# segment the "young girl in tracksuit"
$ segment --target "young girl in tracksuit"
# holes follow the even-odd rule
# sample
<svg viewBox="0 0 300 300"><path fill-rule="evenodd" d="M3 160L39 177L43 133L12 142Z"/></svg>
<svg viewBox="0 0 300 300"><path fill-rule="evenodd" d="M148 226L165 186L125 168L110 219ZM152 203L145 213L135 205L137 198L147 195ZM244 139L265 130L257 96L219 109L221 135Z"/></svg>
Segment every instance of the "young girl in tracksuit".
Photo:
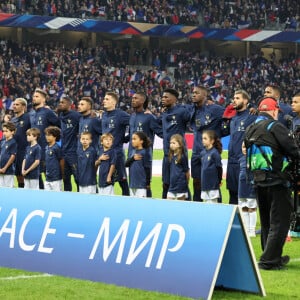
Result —
<svg viewBox="0 0 300 300"><path fill-rule="evenodd" d="M131 153L131 155L126 162L126 167L129 167L129 181L130 195L138 197L147 197L147 186L150 182L151 174L151 160L150 153L148 149L151 143L150 139L147 136L144 132L136 132L132 134L132 138L131 142L134 150Z"/></svg>
<svg viewBox="0 0 300 300"><path fill-rule="evenodd" d="M182 135L178 134L173 134L170 139L169 161L168 163L169 165L170 183L167 195L167 199L184 200L188 200L188 187L190 175L189 172L188 158L186 154L185 146L184 141Z"/></svg>
<svg viewBox="0 0 300 300"><path fill-rule="evenodd" d="M200 153L201 159L201 198L205 202L213 203L217 203L219 198L221 197L220 192L220 186L222 178L222 162L221 158L222 146L221 142L215 131L211 130L205 130L202 134L202 142L205 149Z"/></svg>

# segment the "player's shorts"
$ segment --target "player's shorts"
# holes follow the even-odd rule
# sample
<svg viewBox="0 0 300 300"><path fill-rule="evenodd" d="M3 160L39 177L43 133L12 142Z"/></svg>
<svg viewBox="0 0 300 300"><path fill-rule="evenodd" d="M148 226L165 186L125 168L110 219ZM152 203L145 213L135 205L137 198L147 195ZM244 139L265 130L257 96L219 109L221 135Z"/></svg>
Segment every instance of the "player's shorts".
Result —
<svg viewBox="0 0 300 300"><path fill-rule="evenodd" d="M239 198L238 201L238 205L242 208L246 207L249 208L257 208L257 202L255 198Z"/></svg>
<svg viewBox="0 0 300 300"><path fill-rule="evenodd" d="M139 197L146 197L147 195L147 191L146 189L134 188L130 188L130 196Z"/></svg>
<svg viewBox="0 0 300 300"><path fill-rule="evenodd" d="M201 191L201 200L202 198L204 202L206 202L217 203L218 202L218 198L220 198L220 191L218 190L210 190L208 191Z"/></svg>
<svg viewBox="0 0 300 300"><path fill-rule="evenodd" d="M103 187L99 187L99 195L114 195L114 185L108 185L110 186Z"/></svg>
<svg viewBox="0 0 300 300"><path fill-rule="evenodd" d="M14 175L10 175L0 174L0 187L2 187L13 188L14 186Z"/></svg>
<svg viewBox="0 0 300 300"><path fill-rule="evenodd" d="M24 188L27 189L39 190L39 179L26 179L25 177L24 182Z"/></svg>
<svg viewBox="0 0 300 300"><path fill-rule="evenodd" d="M188 192L184 193L178 193L168 192L167 195L167 199L172 199L177 200L178 198L183 199L188 199Z"/></svg>
<svg viewBox="0 0 300 300"><path fill-rule="evenodd" d="M47 190L58 191L62 191L62 185L63 187L62 180L50 181L48 181L46 180L44 183L44 189Z"/></svg>
<svg viewBox="0 0 300 300"><path fill-rule="evenodd" d="M88 186L79 186L79 192L87 194L96 194L96 185L92 185Z"/></svg>

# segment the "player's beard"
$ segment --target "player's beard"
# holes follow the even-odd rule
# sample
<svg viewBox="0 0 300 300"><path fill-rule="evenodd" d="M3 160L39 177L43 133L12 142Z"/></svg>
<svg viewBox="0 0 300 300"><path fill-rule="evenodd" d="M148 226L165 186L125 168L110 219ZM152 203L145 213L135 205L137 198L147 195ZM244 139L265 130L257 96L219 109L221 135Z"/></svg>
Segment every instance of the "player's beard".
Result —
<svg viewBox="0 0 300 300"><path fill-rule="evenodd" d="M243 104L241 103L235 106L234 107L235 110L238 111L239 111L244 108Z"/></svg>
<svg viewBox="0 0 300 300"><path fill-rule="evenodd" d="M39 105L39 103L33 102L32 101L32 106L35 107Z"/></svg>

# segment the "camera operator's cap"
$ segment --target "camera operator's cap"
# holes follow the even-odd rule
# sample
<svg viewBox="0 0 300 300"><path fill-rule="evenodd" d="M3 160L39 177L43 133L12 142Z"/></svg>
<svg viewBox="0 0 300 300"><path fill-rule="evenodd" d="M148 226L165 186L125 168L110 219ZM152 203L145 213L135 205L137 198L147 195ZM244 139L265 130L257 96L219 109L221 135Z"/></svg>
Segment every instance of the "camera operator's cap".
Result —
<svg viewBox="0 0 300 300"><path fill-rule="evenodd" d="M278 103L276 99L269 97L265 98L264 98L260 101L258 109L260 111L268 111L279 110L281 111Z"/></svg>

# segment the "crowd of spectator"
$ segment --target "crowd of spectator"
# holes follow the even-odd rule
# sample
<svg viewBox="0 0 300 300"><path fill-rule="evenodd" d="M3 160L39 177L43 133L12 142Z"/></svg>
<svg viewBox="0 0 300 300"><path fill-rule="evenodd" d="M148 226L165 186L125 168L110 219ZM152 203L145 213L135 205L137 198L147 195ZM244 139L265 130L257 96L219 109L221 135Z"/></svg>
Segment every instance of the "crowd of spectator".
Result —
<svg viewBox="0 0 300 300"><path fill-rule="evenodd" d="M268 84L274 84L280 87L282 91L282 100L288 102L300 89L300 82L299 57L292 55L287 59L276 60L273 56L267 59L259 52L246 58L205 56L196 51L187 52L180 50L155 50L148 55L153 58L152 65L138 67L128 64L129 55L127 46L123 49L98 46L97 48L86 48L80 43L77 48L71 48L55 45L44 45L37 43L24 44L21 48L16 43L6 40L0 40L0 87L1 99L0 104L9 109L14 98L23 97L27 99L30 107L32 94L36 87L40 87L48 91L49 97L48 105L52 108L56 107L61 95L66 94L73 98L75 107L82 96L90 96L94 101L96 109L102 109L103 97L107 91L117 92L120 96L120 107L129 112L131 108L131 96L138 91L146 92L150 100L150 107L155 114L159 114L161 106L161 95L164 88L173 87L180 91L180 100L184 103L190 103L193 85L205 85L211 92L211 97L222 106L230 102L235 90L242 88L249 92L254 103L263 95L264 87ZM143 64L140 57L136 62Z"/></svg>
<svg viewBox="0 0 300 300"><path fill-rule="evenodd" d="M141 22L159 24L180 24L197 26L201 26L209 28L241 28L264 29L291 30L299 30L299 12L300 4L298 0L281 1L279 0L239 0L235 1L213 0L209 1L191 0L185 0L181 1L169 0L160 1L156 0L145 0L141 1L129 0L86 0L82 1L62 0L7 0L0 3L0 12L8 13L27 14L50 16L88 18L95 18L106 20L129 22Z"/></svg>

